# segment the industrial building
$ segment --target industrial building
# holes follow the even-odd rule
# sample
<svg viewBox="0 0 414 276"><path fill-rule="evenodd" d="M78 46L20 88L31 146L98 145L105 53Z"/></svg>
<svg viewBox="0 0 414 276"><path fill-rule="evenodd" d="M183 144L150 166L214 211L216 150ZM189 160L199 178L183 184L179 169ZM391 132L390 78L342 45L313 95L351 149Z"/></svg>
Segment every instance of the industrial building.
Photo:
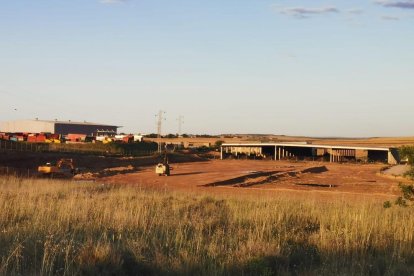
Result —
<svg viewBox="0 0 414 276"><path fill-rule="evenodd" d="M0 132L9 133L49 133L62 135L75 134L82 134L90 136L113 135L117 134L118 126L85 122L60 121L56 120L55 121L47 120L21 120L4 122L0 124Z"/></svg>
<svg viewBox="0 0 414 276"><path fill-rule="evenodd" d="M230 158L241 158L283 160L287 160L291 159L296 160L314 160L334 162L345 162L349 161L362 162L381 162L391 164L396 164L400 161L397 149L393 148L361 147L328 145L319 145L296 143L241 143L239 144L222 144L221 149L221 159Z"/></svg>

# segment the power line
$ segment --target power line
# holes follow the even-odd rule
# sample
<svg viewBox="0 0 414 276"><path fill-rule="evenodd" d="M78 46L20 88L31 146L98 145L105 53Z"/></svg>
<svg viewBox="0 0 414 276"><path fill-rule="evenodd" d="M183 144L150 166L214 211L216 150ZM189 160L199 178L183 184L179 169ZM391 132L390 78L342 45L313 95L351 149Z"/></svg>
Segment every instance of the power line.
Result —
<svg viewBox="0 0 414 276"><path fill-rule="evenodd" d="M158 147L158 151L160 155L162 152L162 147L161 143L162 135L162 124L165 119L164 116L166 112L162 110L161 109L156 117L158 118L157 123L157 133Z"/></svg>
<svg viewBox="0 0 414 276"><path fill-rule="evenodd" d="M184 116L180 115L179 116L177 119L178 123L178 136L181 136L182 134L182 126L184 123Z"/></svg>

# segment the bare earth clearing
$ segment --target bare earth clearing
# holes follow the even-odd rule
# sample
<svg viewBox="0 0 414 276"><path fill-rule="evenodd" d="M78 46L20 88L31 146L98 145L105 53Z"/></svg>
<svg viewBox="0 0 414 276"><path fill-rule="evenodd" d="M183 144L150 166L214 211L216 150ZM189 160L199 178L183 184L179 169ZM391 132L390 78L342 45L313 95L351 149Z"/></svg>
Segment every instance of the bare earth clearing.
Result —
<svg viewBox="0 0 414 276"><path fill-rule="evenodd" d="M238 160L213 160L205 162L173 164L173 169L171 177L161 177L156 175L153 167L147 167L137 172L125 174L121 174L105 177L100 180L106 183L135 185L142 187L172 191L176 190L194 192L221 194L234 194L258 196L269 195L269 196L282 195L288 193L300 196L330 199L344 198L365 200L369 198L376 200L392 199L399 194L398 181L381 175L380 170L385 166L381 164L336 164L313 162L301 162Z"/></svg>
<svg viewBox="0 0 414 276"><path fill-rule="evenodd" d="M76 165L81 168L83 173L77 176L74 180L95 180L99 183L125 184L158 190L194 192L221 195L235 195L261 197L267 196L271 197L293 195L304 198L312 197L318 200L324 199L331 201L340 199L353 200L373 200L377 201L392 200L399 194L398 183L408 181L400 176L407 170L406 166L399 166L380 172L386 165L382 164L339 164L312 162L264 161L244 160L213 160L209 161L194 154L174 154L170 159L173 169L171 177L158 177L154 171L154 165L161 160L155 156L132 158L128 158L78 155L57 153L2 152L0 156L0 169L14 170L19 175L35 175L38 166L47 162L55 162L61 158L73 158ZM325 144L375 146L386 146L397 147L401 145L414 144L414 137L369 138L359 139L295 137L271 135L240 135L234 138L187 138L163 139L164 142L205 142L213 144L220 139L226 142L245 142L249 141L260 142L288 142L299 141L317 144ZM212 152L212 155L218 156L218 152Z"/></svg>

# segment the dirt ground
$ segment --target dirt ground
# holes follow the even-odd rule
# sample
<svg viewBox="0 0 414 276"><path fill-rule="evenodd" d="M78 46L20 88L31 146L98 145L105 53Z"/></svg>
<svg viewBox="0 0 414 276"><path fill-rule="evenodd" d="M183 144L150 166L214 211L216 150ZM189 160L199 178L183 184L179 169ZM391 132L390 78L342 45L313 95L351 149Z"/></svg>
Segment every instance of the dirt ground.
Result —
<svg viewBox="0 0 414 276"><path fill-rule="evenodd" d="M250 160L209 160L193 154L175 154L169 157L173 168L171 177L159 177L154 172L155 164L160 161L156 156L135 158L92 156L81 156L66 154L10 152L0 152L0 170L5 167L23 171L23 175L31 176L36 174L38 165L64 158L73 158L77 167L82 168L81 173L75 177L75 181L91 180L101 183L123 184L152 189L160 189L168 191L183 191L191 193L198 193L220 195L255 196L260 197L291 196L308 198L323 199L334 201L340 199L381 200L391 200L400 195L398 183L409 181L396 174L403 166L395 167L380 173L386 164L345 164L313 162L266 161Z"/></svg>
<svg viewBox="0 0 414 276"><path fill-rule="evenodd" d="M168 177L156 175L153 167L148 167L136 172L105 177L99 180L106 183L117 184L130 184L153 189L162 189L168 191L183 191L218 194L254 195L252 196L293 194L305 197L323 198L328 200L344 198L384 200L391 200L399 195L398 183L402 181L379 174L385 164L337 164L313 162L261 161L247 160L214 160L205 162L173 164L172 175Z"/></svg>
<svg viewBox="0 0 414 276"><path fill-rule="evenodd" d="M410 170L410 166L407 164L403 164L405 165L397 165L392 167L388 169L383 172L384 174L390 176L401 177Z"/></svg>

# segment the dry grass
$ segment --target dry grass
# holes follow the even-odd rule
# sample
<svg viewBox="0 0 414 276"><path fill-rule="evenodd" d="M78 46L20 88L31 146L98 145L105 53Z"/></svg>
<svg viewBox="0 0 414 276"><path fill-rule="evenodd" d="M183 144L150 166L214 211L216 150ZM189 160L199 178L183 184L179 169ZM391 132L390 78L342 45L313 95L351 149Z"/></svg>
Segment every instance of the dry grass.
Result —
<svg viewBox="0 0 414 276"><path fill-rule="evenodd" d="M194 274L209 275L213 274L260 275L284 274L329 275L336 274L409 275L414 273L414 221L412 217L412 209L395 207L386 210L378 203L361 203L349 204L345 202L320 203L311 199L301 202L293 198L264 198L208 197L196 195L144 190L131 186L105 186L93 183L78 183L43 180L25 180L13 178L0 178L0 274L122 274L126 275L146 274Z"/></svg>

